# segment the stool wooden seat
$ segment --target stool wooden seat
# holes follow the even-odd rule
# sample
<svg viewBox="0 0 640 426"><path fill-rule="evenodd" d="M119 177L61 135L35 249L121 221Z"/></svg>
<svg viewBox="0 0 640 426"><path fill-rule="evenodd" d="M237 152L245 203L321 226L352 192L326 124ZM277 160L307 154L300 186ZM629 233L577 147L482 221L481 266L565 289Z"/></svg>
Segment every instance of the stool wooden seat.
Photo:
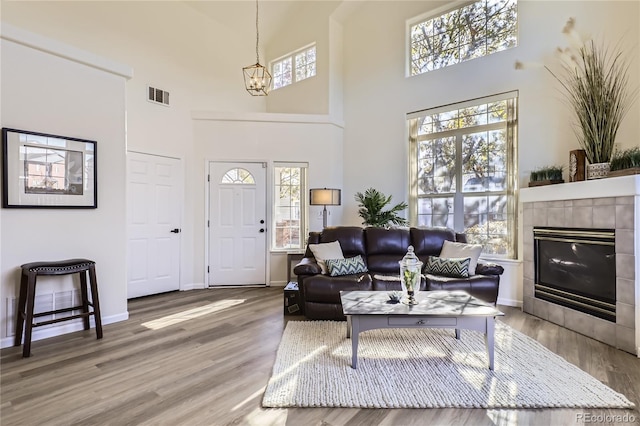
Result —
<svg viewBox="0 0 640 426"><path fill-rule="evenodd" d="M16 322L16 329L14 346L20 346L24 328L24 336L23 357L29 357L31 348L32 328L35 327L83 317L84 329L88 331L90 327L89 316L94 315L97 340L103 337L95 266L95 262L87 259L70 259L61 261L54 261L34 262L21 265L22 270ZM37 277L46 275L50 276L76 274L80 274L80 289L82 304L77 306L40 313L34 313L34 309ZM34 318L66 312L70 312L76 310L82 310L77 314L34 323ZM86 274L88 270L89 276L89 286L91 294L91 301L89 301ZM94 310L89 310L90 305Z"/></svg>

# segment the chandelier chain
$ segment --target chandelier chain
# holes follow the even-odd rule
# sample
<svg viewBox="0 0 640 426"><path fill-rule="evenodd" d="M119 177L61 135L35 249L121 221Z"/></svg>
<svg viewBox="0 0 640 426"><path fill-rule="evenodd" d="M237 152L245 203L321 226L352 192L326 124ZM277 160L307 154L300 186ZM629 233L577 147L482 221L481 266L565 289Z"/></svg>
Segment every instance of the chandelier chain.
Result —
<svg viewBox="0 0 640 426"><path fill-rule="evenodd" d="M259 64L259 26L258 21L259 23L258 16L258 0L256 0L256 63Z"/></svg>

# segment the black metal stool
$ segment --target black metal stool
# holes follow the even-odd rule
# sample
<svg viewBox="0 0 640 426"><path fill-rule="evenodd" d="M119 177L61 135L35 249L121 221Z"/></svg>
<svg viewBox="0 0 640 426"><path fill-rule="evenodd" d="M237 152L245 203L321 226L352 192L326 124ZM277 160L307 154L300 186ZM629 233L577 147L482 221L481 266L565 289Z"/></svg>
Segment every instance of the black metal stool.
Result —
<svg viewBox="0 0 640 426"><path fill-rule="evenodd" d="M34 262L21 265L22 271L16 321L16 329L14 346L20 346L24 327L24 336L23 357L29 357L30 353L32 333L32 328L40 326L83 317L85 331L90 329L89 316L94 315L97 340L103 337L95 267L95 262L87 259L70 259L61 261L47 262ZM34 307L36 288L36 280L38 276L47 275L65 275L78 273L80 277L80 289L82 301L82 305L40 313L34 313ZM34 318L65 312L70 312L76 310L83 310L78 314L35 323ZM86 272L89 271L89 283L91 294L91 302L88 297ZM90 305L94 311L88 310Z"/></svg>

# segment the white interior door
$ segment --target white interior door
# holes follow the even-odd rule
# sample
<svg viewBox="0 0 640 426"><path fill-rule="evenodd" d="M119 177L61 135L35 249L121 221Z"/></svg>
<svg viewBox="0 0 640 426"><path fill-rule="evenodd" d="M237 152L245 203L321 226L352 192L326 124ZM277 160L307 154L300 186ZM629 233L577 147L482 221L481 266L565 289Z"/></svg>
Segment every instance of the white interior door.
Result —
<svg viewBox="0 0 640 426"><path fill-rule="evenodd" d="M180 287L179 271L180 267L180 213L182 194L181 160L177 159L139 153L127 152L127 173L128 267L128 298L136 297L176 290Z"/></svg>
<svg viewBox="0 0 640 426"><path fill-rule="evenodd" d="M209 167L209 281L209 286L266 284L266 163L210 162Z"/></svg>

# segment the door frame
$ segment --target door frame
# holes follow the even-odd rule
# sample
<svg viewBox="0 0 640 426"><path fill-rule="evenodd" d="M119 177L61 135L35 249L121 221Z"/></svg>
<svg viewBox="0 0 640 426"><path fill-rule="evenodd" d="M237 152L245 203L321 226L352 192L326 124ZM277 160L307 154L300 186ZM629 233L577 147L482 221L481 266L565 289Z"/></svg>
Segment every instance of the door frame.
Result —
<svg viewBox="0 0 640 426"><path fill-rule="evenodd" d="M203 266L204 288L221 288L219 287L209 287L209 256L211 248L209 225L211 211L210 210L210 186L209 177L210 163L260 163L265 164L266 168L265 175L265 206L266 210L265 215L266 219L265 252L265 287L271 287L271 274L270 270L271 260L271 242L272 204L272 184L273 178L272 173L272 162L268 160L252 159L221 159L205 158L204 165L204 198L205 202L204 209L203 231L204 239L204 259ZM246 287L252 287L252 285L246 285ZM234 286L225 286L229 288Z"/></svg>
<svg viewBox="0 0 640 426"><path fill-rule="evenodd" d="M181 157L154 153L133 149L127 149L125 153L125 163L128 168L128 155L131 153L178 160L180 163L178 179L178 194L177 196L179 204L179 228L182 234L184 232L185 204L184 206L185 194L185 185L184 181L185 177L185 160ZM190 290L193 287L185 288L182 276L184 270L183 266L183 262L185 250L185 238L181 237L179 241L178 283L178 291ZM126 168L127 183L125 196L128 199L129 184L128 179L129 170ZM127 212L126 218L127 222L127 228L129 227L128 206L126 206ZM127 248L127 267L128 269L129 253ZM126 234L127 242L129 237L127 229Z"/></svg>

